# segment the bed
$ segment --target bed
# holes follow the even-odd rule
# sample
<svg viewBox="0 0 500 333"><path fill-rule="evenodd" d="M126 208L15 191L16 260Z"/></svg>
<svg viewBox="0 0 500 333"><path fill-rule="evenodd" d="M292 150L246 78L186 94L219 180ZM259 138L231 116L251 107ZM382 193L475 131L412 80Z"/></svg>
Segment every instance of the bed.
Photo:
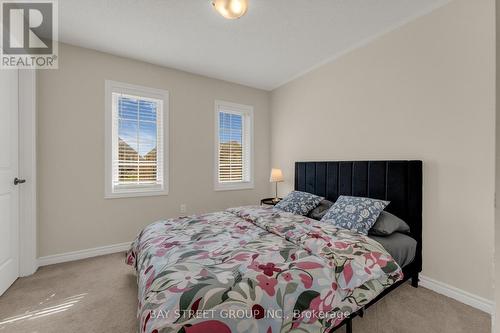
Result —
<svg viewBox="0 0 500 333"><path fill-rule="evenodd" d="M416 287L421 266L421 211L422 163L418 161L357 161L353 162L297 162L295 166L295 189L319 195L335 202L339 195L365 196L392 201L387 210L405 219L411 228L410 238L415 241L414 254L407 254L400 266L387 249L376 239L301 216L281 211L272 207L249 206L232 208L219 212L159 221L148 226L140 233L127 254L127 263L136 267L139 293L138 318L138 332L156 333L181 332L331 332L346 324L348 333L352 331L352 319L409 278Z"/></svg>
<svg viewBox="0 0 500 333"><path fill-rule="evenodd" d="M295 162L295 189L323 196L327 199L334 202L341 195L361 196L392 201L385 210L403 219L410 227L411 232L408 236L416 242L414 259L402 269L404 276L402 280L387 288L379 295L336 327L347 326L347 332L352 332L352 319L358 315L362 316L364 310L371 306L395 289L410 279L412 287L418 287L420 273L422 268L422 161L416 160L393 160L389 161L357 161Z"/></svg>

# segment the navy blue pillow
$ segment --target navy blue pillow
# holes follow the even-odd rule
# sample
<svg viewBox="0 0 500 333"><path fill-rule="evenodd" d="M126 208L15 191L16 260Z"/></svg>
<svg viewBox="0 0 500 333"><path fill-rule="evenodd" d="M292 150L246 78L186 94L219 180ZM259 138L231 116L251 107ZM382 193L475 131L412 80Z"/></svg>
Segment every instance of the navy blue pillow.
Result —
<svg viewBox="0 0 500 333"><path fill-rule="evenodd" d="M298 191L292 191L282 200L278 204L274 207L297 215L306 215L320 203L324 198L310 193Z"/></svg>
<svg viewBox="0 0 500 333"><path fill-rule="evenodd" d="M380 214L390 202L386 201L368 198L347 196L340 196L334 204L323 217L320 221L326 221L342 228L356 231L365 235L367 235L369 230L375 223Z"/></svg>

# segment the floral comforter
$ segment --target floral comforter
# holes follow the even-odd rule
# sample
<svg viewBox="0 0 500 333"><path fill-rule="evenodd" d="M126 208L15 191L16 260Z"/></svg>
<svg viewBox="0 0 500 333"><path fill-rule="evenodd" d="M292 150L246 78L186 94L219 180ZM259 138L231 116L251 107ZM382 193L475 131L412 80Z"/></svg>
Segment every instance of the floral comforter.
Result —
<svg viewBox="0 0 500 333"><path fill-rule="evenodd" d="M137 270L139 293L139 332L157 333L236 332L329 332L347 316L362 307L386 288L402 278L401 269L380 244L362 235L277 209L251 206L235 208L215 213L171 219L154 223L145 228L136 239L127 254L127 263L134 266Z"/></svg>

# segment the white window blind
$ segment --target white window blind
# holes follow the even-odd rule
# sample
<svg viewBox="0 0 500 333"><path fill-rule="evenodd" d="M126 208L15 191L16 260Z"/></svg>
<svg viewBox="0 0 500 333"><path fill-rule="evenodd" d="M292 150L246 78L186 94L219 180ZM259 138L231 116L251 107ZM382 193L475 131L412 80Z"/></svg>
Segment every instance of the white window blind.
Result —
<svg viewBox="0 0 500 333"><path fill-rule="evenodd" d="M141 90L135 91L129 87L121 90L119 86L110 88L111 112L111 130L109 144L111 144L110 155L110 189L106 191L109 196L128 196L125 194L149 193L166 194L165 152L164 105L165 99L152 97Z"/></svg>
<svg viewBox="0 0 500 333"><path fill-rule="evenodd" d="M216 130L217 138L216 156L217 162L216 174L217 180L216 185L216 189L227 189L253 186L251 178L251 149L252 110L250 106L239 105L231 103L217 101L216 106L217 126Z"/></svg>
<svg viewBox="0 0 500 333"><path fill-rule="evenodd" d="M219 182L240 182L244 180L244 168L243 147L244 143L243 132L244 125L243 116L239 114L220 111L219 116Z"/></svg>

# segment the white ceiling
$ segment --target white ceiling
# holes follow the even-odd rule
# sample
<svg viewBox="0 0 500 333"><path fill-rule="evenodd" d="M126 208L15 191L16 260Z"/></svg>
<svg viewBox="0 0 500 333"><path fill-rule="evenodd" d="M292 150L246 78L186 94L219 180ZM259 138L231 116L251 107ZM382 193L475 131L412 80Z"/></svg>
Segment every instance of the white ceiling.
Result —
<svg viewBox="0 0 500 333"><path fill-rule="evenodd" d="M271 90L375 36L379 35L448 2L448 0L249 0L249 12L239 20L226 20L213 10L209 0L59 0L59 18L60 40L67 43L144 61L259 88Z"/></svg>

